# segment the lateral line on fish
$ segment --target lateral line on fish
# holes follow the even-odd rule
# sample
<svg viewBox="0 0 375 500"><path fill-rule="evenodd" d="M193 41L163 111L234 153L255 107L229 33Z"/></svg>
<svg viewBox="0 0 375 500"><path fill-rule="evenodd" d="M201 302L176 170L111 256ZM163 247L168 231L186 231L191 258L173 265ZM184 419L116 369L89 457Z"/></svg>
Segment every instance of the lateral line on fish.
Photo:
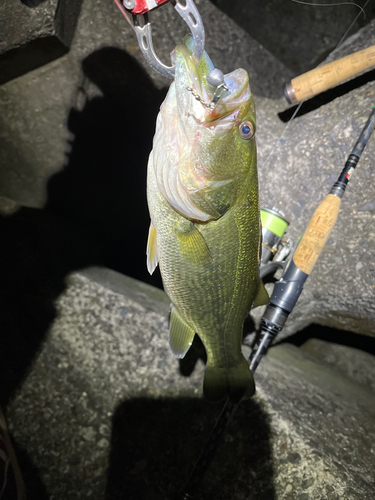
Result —
<svg viewBox="0 0 375 500"><path fill-rule="evenodd" d="M238 296L237 294L239 286L240 278L239 268L241 267L241 258L240 260L241 252L241 240L239 243L237 259L236 264L236 277L234 285L233 294L230 303L230 308L234 307L234 303L235 303ZM228 356L226 347L227 343L227 337L230 332L228 331L229 315L224 324L224 335L225 357L226 362L228 365ZM239 235L240 232L239 221L235 218L236 228ZM249 172L248 176L251 173Z"/></svg>

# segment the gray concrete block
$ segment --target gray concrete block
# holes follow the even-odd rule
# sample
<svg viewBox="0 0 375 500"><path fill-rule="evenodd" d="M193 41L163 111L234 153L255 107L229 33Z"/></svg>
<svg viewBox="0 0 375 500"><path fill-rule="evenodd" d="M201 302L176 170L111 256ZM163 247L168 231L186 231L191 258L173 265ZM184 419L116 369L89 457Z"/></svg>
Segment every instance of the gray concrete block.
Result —
<svg viewBox="0 0 375 500"><path fill-rule="evenodd" d="M222 405L210 404L202 399L203 362L195 357L196 366L189 376L182 376L180 364L169 351L167 318L169 301L163 292L109 270L93 268L71 275L67 281L68 287L56 303L58 316L17 393L7 409L9 425L19 450L30 498L160 499L171 498L183 486ZM375 490L373 471L375 465L374 440L375 397L372 392L319 363L297 348L281 346L271 350L256 372L257 397L242 403L232 420L196 498L264 500L310 499L371 500Z"/></svg>
<svg viewBox="0 0 375 500"><path fill-rule="evenodd" d="M318 205L327 194L340 173L371 112L374 103L375 83L372 77L366 83L297 118L287 126L278 119L278 115L287 109L285 100L256 100L257 107L260 201L262 206L273 205L280 208L291 222L286 234L296 242L305 229L311 216ZM374 211L359 209L374 198L373 186L375 158L375 136L371 136L344 196L336 224L306 284L298 302L281 333L280 338L300 330L314 323L371 336L375 335L375 317L374 300L375 282ZM336 59L366 47L375 41L375 20L338 48L331 57ZM254 314L258 319L262 313L261 308Z"/></svg>
<svg viewBox="0 0 375 500"><path fill-rule="evenodd" d="M340 345L314 338L311 338L301 346L302 350L312 355L316 358L339 371L346 376L369 388L375 392L375 382L374 378L375 368L375 359L373 354L345 345Z"/></svg>
<svg viewBox="0 0 375 500"><path fill-rule="evenodd" d="M289 68L294 72L294 77L315 67L319 64L333 51L344 35L351 35L370 22L375 16L375 8L372 2L363 3L365 13L361 12L356 4L327 4L308 2L285 2L278 0L254 0L246 3L240 0L228 2L224 0L212 0L219 8L234 20Z"/></svg>
<svg viewBox="0 0 375 500"><path fill-rule="evenodd" d="M26 206L41 208L47 203L49 182L55 188L48 207L75 224L79 221L83 228L91 227L112 245L113 253L119 252L120 243L126 248L135 241L146 240L148 219L145 210L145 197L133 209L143 213L142 224L137 225L122 202L129 191L124 177L126 170L145 172L155 118L153 114L161 97L157 89L169 83L147 67L137 46L134 34L112 2L83 2L75 38L70 52L60 59L0 87L0 195L5 203L3 212L9 213L9 199ZM277 62L244 31L206 0L201 0L196 3L206 24L208 52L216 65L226 72L243 65L249 72L256 99L259 179L261 204L279 206L292 221L288 235L297 240L317 205L328 192L335 178L339 173L364 124L373 104L374 82L370 79L366 84L296 119L286 130L278 115L286 110L285 98L270 99L263 96L274 95L275 85L286 79L285 67ZM363 155L343 200L338 222L280 338L292 334L313 322L363 334L375 335L374 288L375 258L373 224L373 185L374 141L372 137ZM134 65L128 64L122 73L101 63L95 67L96 77L83 71L80 64L89 56L95 59L99 51L108 46L131 53L150 78L151 82L137 71L145 79L149 101L139 94L135 83L124 92L113 84L128 73L135 74ZM161 58L167 62L169 53L187 31L184 22L178 19L172 6L157 10L152 18L155 29L155 48ZM120 136L116 143L135 154L133 163L113 142L104 143L104 133L110 129L112 114L90 114L99 100L101 109L123 109ZM375 43L374 20L332 55L337 58ZM86 112L88 117L82 126L91 133L79 135L67 127L67 117ZM133 110L138 99L146 101L141 113ZM81 150L72 162L70 154L75 147ZM134 147L136 134L146 145ZM121 65L123 59L115 57L112 62ZM140 123L142 135L133 132ZM104 145L97 155L97 145ZM121 240L111 235L121 233ZM127 116L125 107L132 108Z"/></svg>
<svg viewBox="0 0 375 500"><path fill-rule="evenodd" d="M76 107L80 110L84 100L82 92L83 87L87 100L103 95L103 90L81 69L81 62L87 56L105 47L116 47L132 55L150 77L149 85L159 88L169 86L170 82L148 67L138 47L134 33L112 1L84 1L70 52L60 59L0 87L0 195L10 198L25 206L42 208L47 200L47 181L67 163L66 155L70 148L66 141L73 138L67 129L66 122L70 108ZM242 66L249 71L253 89L260 95L276 97L283 81L292 75L272 55L207 0L199 0L197 4L205 23L207 34L207 49L215 64L226 72ZM53 15L57 7L57 1L42 4L33 10L15 0L2 5L3 13L11 18L2 24L9 32L8 37L21 33L13 25L21 19L26 33L34 33L39 26L45 41L48 34L55 37L57 32L66 40L66 28L70 23L56 25ZM159 57L167 64L170 60L170 53L188 31L187 26L170 4L150 15L153 28L155 49ZM59 3L60 19L69 20L69 15L76 13L79 2L74 2L74 9L68 0ZM142 101L142 94L148 91L141 82L125 95L130 100ZM111 67L103 68L102 80L115 82L115 75L110 73ZM4 50L16 47L25 39L4 42ZM152 121L153 128L155 120L153 116L144 112L143 122ZM123 73L134 71L134 64L128 64ZM156 107L161 103L156 96ZM145 137L145 143L150 142L151 138ZM128 117L130 123L133 119L133 115Z"/></svg>
<svg viewBox="0 0 375 500"><path fill-rule="evenodd" d="M31 5L27 6L19 1L15 0L0 3L0 63L1 67L0 78L0 84L7 82L56 59L67 53L73 38L82 1L69 0L44 2L40 5Z"/></svg>

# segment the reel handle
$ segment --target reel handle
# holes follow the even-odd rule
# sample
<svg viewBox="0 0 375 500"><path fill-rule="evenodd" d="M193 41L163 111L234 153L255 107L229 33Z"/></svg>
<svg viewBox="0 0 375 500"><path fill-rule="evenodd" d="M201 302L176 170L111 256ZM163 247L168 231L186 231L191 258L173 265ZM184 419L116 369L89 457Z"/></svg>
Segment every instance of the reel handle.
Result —
<svg viewBox="0 0 375 500"><path fill-rule="evenodd" d="M289 104L297 104L302 101L313 97L318 94L327 90L345 81L374 66L375 66L375 44L363 50L354 53L322 66L320 66L293 79L289 82L283 85L284 94L286 99Z"/></svg>

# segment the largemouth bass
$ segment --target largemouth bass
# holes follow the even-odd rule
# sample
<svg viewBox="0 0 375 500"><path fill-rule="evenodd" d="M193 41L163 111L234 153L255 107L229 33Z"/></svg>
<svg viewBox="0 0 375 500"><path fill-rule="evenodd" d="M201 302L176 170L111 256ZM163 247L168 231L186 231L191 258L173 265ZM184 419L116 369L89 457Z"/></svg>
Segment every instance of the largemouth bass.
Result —
<svg viewBox="0 0 375 500"><path fill-rule="evenodd" d="M176 356L182 358L192 343L195 334L199 335L208 353L204 384L204 395L210 400L219 400L227 395L234 401L239 401L245 393L251 396L255 391L254 381L247 362L241 352L243 322L251 307L268 302L268 296L259 278L260 242L260 226L255 137L255 109L246 70L238 69L224 77L229 91L223 95L214 109L207 107L204 102L210 102L213 92L207 81L207 75L214 67L207 54L204 54L198 66L192 55L191 39L185 39L185 45L177 46L174 52L176 66L175 77L157 118L156 129L148 165L147 195L151 221L147 250L147 266L151 274L159 263L164 287L172 302L170 321L170 346Z"/></svg>

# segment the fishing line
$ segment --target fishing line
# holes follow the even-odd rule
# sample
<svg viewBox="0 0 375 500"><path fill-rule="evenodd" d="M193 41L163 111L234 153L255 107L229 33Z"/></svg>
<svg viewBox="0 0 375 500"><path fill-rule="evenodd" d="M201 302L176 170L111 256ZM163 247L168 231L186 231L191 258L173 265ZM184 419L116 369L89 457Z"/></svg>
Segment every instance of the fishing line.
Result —
<svg viewBox="0 0 375 500"><path fill-rule="evenodd" d="M363 7L353 2L349 2L331 3L330 4L324 3L314 3L306 2L299 0L290 0L290 1L304 5L311 6L321 6L325 7L336 6L349 5L353 5L357 7L363 12L364 18L366 18L366 14Z"/></svg>
<svg viewBox="0 0 375 500"><path fill-rule="evenodd" d="M134 27L132 22L124 7L120 1L121 0L114 0L115 3L125 18L126 20L133 30L134 32Z"/></svg>
<svg viewBox="0 0 375 500"><path fill-rule="evenodd" d="M335 50L339 47L346 37L348 33L354 24L357 20L361 13L362 12L359 12L341 39L338 44ZM364 10L369 2L369 0L367 0L365 4L364 5L362 10ZM365 13L364 12L364 17L366 17Z"/></svg>
<svg viewBox="0 0 375 500"><path fill-rule="evenodd" d="M301 101L294 112L292 116L285 127L282 133L278 138L275 143L264 164L263 169L267 166L269 161L273 154L276 148L283 138L290 126L293 120L299 111L304 101Z"/></svg>
<svg viewBox="0 0 375 500"><path fill-rule="evenodd" d="M364 10L368 4L370 0L366 0L365 4L362 7L354 3L344 2L346 3L326 4L317 4L304 2L300 0L290 0L290 1L301 4L315 6L325 6L354 5L358 7L360 11L353 20L344 34L336 46L331 52L330 55L342 44L350 30L355 23L363 11L364 17L366 17L365 10ZM294 112L292 116L288 122L282 133L277 139L268 156L264 164L264 169L268 164L270 159L274 153L275 150L287 132L295 117L298 113L304 101L301 101Z"/></svg>

